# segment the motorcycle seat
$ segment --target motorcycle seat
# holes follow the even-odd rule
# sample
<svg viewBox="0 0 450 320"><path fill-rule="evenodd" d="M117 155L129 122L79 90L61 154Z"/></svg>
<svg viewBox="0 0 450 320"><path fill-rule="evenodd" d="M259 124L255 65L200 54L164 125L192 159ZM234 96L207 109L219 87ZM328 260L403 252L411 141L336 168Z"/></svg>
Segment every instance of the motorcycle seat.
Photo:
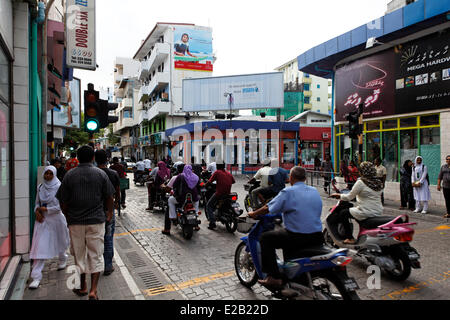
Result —
<svg viewBox="0 0 450 320"><path fill-rule="evenodd" d="M395 217L382 216L378 217L368 218L362 221L359 221L359 224L362 228L367 229L374 229L381 225L385 224L395 219ZM398 224L403 223L403 219L400 219L395 222Z"/></svg>
<svg viewBox="0 0 450 320"><path fill-rule="evenodd" d="M311 246L310 247L302 248L295 248L283 249L283 253L284 261L292 260L300 258L309 257L320 256L329 254L335 251L336 250L324 244L321 245Z"/></svg>

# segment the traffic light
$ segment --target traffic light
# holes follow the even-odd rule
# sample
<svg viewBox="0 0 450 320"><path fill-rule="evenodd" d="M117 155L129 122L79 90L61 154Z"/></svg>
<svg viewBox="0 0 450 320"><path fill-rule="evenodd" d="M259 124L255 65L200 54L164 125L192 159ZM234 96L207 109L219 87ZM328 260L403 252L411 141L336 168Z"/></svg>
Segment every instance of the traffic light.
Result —
<svg viewBox="0 0 450 320"><path fill-rule="evenodd" d="M118 108L118 103L109 103L108 101L100 99L99 103L100 107L99 118L98 116L99 122L99 128L107 128L110 123L114 123L118 121L118 117L116 116L109 116L109 112Z"/></svg>
<svg viewBox="0 0 450 320"><path fill-rule="evenodd" d="M358 111L351 111L347 117L348 122L349 120L349 137L353 139L357 139L359 134L361 133L360 131L359 118Z"/></svg>
<svg viewBox="0 0 450 320"><path fill-rule="evenodd" d="M84 130L89 133L94 133L99 132L100 127L100 123L99 118L101 113L100 106L99 92L94 90L94 85L90 83L88 85L88 90L84 92Z"/></svg>

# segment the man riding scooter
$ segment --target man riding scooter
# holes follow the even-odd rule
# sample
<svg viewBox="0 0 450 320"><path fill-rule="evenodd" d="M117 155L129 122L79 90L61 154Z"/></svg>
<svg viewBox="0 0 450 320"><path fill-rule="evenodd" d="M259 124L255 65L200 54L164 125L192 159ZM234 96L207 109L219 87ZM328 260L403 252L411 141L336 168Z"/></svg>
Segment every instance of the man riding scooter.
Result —
<svg viewBox="0 0 450 320"><path fill-rule="evenodd" d="M297 166L291 169L289 181L292 187L283 189L269 204L249 214L250 218L255 218L260 215L281 213L285 228L265 232L261 235L260 242L261 247L262 267L263 272L269 275L263 280L257 281L266 287L281 288L283 284L276 260L276 249L295 249L318 245L322 245L324 241L322 233L322 223L320 218L322 211L322 201L320 195L316 189L305 184L306 178L306 173L305 169Z"/></svg>
<svg viewBox="0 0 450 320"><path fill-rule="evenodd" d="M356 182L351 190L349 194L339 194L335 193L330 196L333 198L340 199L346 201L350 201L356 198L357 206L352 208L342 210L339 212L331 223L334 224L342 223L345 230L345 239L344 243L349 244L353 244L357 242L353 237L349 219L353 218L361 222L368 218L382 216L383 208L381 201L381 193L383 189L383 181L376 177L376 169L372 162L362 162L359 170L361 177Z"/></svg>
<svg viewBox="0 0 450 320"><path fill-rule="evenodd" d="M262 163L263 167L258 170L253 178L249 182L249 184L254 184L258 180L260 180L260 186L252 191L251 194L252 201L252 205L255 209L261 207L265 200L273 196L272 191L269 185L269 175L271 171L271 159L265 159Z"/></svg>

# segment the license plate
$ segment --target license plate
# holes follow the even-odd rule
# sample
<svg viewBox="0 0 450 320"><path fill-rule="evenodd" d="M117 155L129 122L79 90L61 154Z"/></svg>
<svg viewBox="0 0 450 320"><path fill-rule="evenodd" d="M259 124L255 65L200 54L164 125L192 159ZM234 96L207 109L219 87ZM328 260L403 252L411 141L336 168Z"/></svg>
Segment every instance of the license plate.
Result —
<svg viewBox="0 0 450 320"><path fill-rule="evenodd" d="M187 219L190 220L196 220L196 216L190 215L192 216L187 216Z"/></svg>
<svg viewBox="0 0 450 320"><path fill-rule="evenodd" d="M353 278L349 278L344 281L344 285L347 291L352 291L360 289L355 279Z"/></svg>
<svg viewBox="0 0 450 320"><path fill-rule="evenodd" d="M410 260L416 260L420 258L420 256L416 253L409 253L408 256Z"/></svg>

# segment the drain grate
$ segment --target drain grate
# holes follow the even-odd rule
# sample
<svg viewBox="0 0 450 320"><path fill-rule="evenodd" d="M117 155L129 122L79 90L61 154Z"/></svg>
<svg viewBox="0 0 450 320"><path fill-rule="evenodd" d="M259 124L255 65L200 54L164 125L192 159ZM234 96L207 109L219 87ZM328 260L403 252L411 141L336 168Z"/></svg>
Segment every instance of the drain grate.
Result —
<svg viewBox="0 0 450 320"><path fill-rule="evenodd" d="M148 271L144 272L138 273L139 278L140 277L146 288L147 289L155 288L163 286L158 277L150 271Z"/></svg>
<svg viewBox="0 0 450 320"><path fill-rule="evenodd" d="M116 240L119 245L122 249L127 250L132 249L132 247L130 243L127 239L123 238L121 239Z"/></svg>
<svg viewBox="0 0 450 320"><path fill-rule="evenodd" d="M147 266L146 262L140 257L138 253L133 251L133 252L126 253L126 255L129 261L134 268L137 268Z"/></svg>

